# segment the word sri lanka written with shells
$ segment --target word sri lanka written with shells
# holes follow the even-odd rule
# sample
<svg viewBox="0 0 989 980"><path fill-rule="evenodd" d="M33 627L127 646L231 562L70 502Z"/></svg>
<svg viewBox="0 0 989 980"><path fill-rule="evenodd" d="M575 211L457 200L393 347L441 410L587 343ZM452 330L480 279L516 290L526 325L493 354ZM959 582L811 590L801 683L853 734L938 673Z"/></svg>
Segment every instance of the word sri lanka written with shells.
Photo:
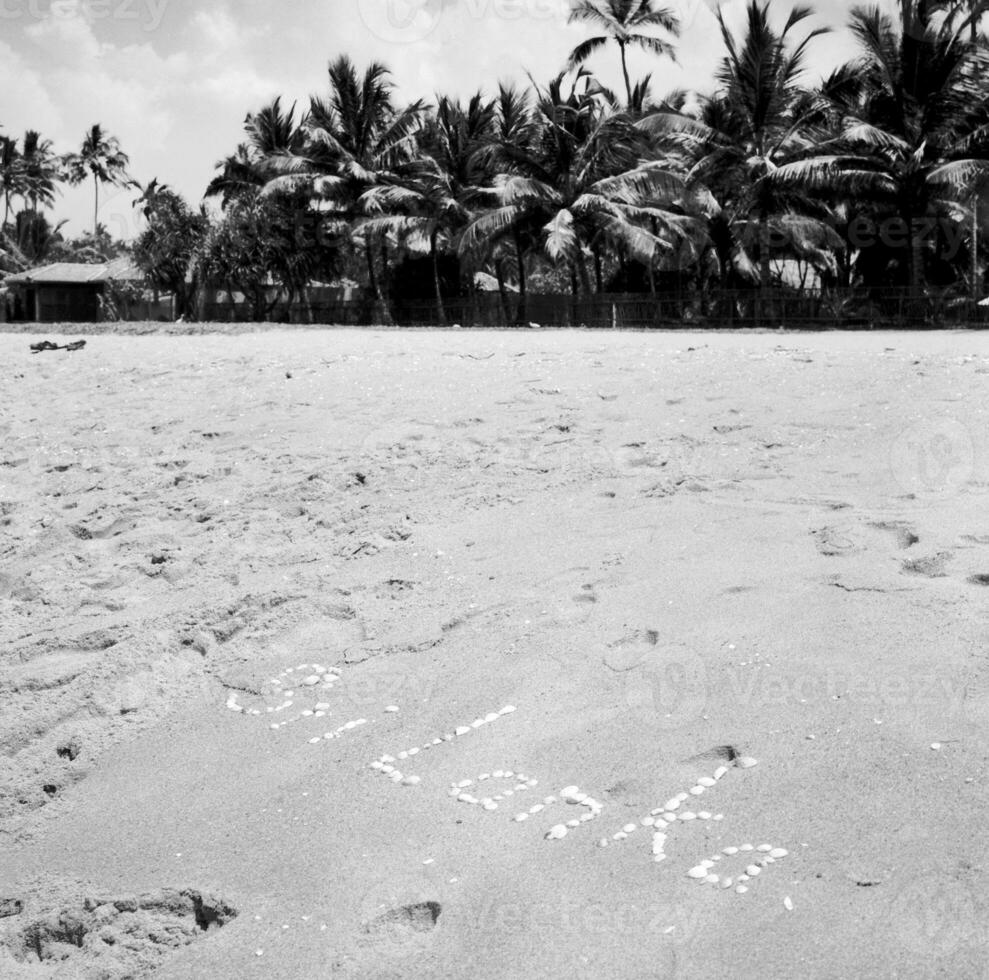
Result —
<svg viewBox="0 0 989 980"><path fill-rule="evenodd" d="M692 797L698 797L715 786L730 770L722 764L709 776L701 776L690 789L675 796L635 822L631 822L598 842L601 848L624 840L641 828L652 828L652 855L655 863L667 859L666 844L672 826L697 820L720 822L724 814L680 809ZM721 852L691 868L686 875L700 883L708 883L743 894L748 891L747 883L760 874L762 870L788 854L785 849L767 844L724 847ZM252 716L277 715L295 706L296 689L331 691L340 679L340 670L316 664L302 664L286 669L268 682L278 703L267 704L264 710L241 706L237 691L230 692L227 709ZM461 802L492 811L508 798L536 787L539 780L511 770L497 770L451 784L448 794ZM398 752L396 756L385 754L370 764L372 768L399 785L414 786L421 782L421 776L403 773L396 764L411 759L420 753L449 743L515 712L515 706L507 705L499 711L489 713L419 745ZM518 824L557 804L584 806L585 810L580 816L551 826L544 836L548 840L560 840L585 823L598 817L604 809L602 804L574 784L516 814L512 819ZM712 869L721 858L752 851L762 854L740 874L734 877L719 874ZM269 727L274 731L308 718L320 719L329 715L330 703L317 700L313 706L271 723ZM322 736L309 739L310 745L333 739L367 724L367 719L361 718L347 722ZM468 789L490 780L505 780L513 784L490 796L474 796ZM750 768L758 762L748 756L734 759L735 767ZM390 705L383 710L387 713L398 712L398 706ZM787 898L784 903L789 909L793 903Z"/></svg>

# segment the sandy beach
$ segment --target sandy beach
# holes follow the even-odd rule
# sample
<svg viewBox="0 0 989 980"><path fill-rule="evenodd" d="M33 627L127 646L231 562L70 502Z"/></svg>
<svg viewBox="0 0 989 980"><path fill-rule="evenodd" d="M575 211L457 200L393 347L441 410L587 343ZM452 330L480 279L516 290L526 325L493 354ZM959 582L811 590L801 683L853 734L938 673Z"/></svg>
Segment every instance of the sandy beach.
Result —
<svg viewBox="0 0 989 980"><path fill-rule="evenodd" d="M4 980L387 977L643 980L647 978L983 978L989 958L989 881L984 847L989 747L989 335L978 333L777 334L300 330L128 336L69 329L86 349L31 355L28 344L58 331L0 334L0 975Z"/></svg>

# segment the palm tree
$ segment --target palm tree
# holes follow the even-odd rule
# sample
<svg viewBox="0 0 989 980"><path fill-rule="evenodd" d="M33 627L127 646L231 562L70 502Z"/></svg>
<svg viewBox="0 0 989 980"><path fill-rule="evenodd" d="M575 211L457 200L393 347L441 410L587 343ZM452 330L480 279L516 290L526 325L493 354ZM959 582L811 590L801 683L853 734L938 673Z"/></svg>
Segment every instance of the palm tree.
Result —
<svg viewBox="0 0 989 980"><path fill-rule="evenodd" d="M477 92L465 107L446 97L439 97L436 111L420 132L418 161L410 165L409 174L398 183L378 184L364 193L360 200L361 210L372 216L360 224L362 234L390 234L401 237L407 246L427 248L431 261L438 320L446 324L439 264L440 248L449 248L472 217L470 207L477 197L477 188L483 175L477 151L491 139L495 107Z"/></svg>
<svg viewBox="0 0 989 980"><path fill-rule="evenodd" d="M873 8L856 8L851 15L851 28L863 53L843 71L857 83L846 85L835 105L840 116L839 133L830 146L842 156L808 162L799 178L820 181L858 167L859 189L883 207L887 216L894 216L910 237L901 266L914 293L919 295L926 281L924 258L932 239L918 230L918 223L937 217L956 218L958 206L989 173L989 96L984 85L989 72L989 50L982 44L972 45L967 38L970 20L951 11L944 18L927 0L900 0L895 16Z"/></svg>
<svg viewBox="0 0 989 980"><path fill-rule="evenodd" d="M659 28L676 38L679 34L681 24L672 9L655 7L655 0L577 0L570 13L568 23L579 22L590 23L604 32L592 37L575 47L569 56L568 65L572 69L584 64L590 56L612 40L619 46L628 106L633 103L633 92L627 65L626 50L630 47L638 47L662 57L676 58L674 48L670 42L646 33L641 33L642 29Z"/></svg>
<svg viewBox="0 0 989 980"><path fill-rule="evenodd" d="M57 181L61 178L62 169L61 162L54 152L50 140L42 138L37 131L27 130L24 135L20 157L16 164L17 172L17 182L20 194L33 211L37 210L39 204L50 206L54 203Z"/></svg>
<svg viewBox="0 0 989 980"><path fill-rule="evenodd" d="M539 94L530 124L522 128L526 143L495 144L490 152L504 165L491 191L496 207L475 218L462 235L461 249L468 252L509 233L540 243L540 251L551 263L570 272L572 291L592 292L585 257L594 259L597 291L603 289L601 251L610 250L651 265L695 233L692 220L678 213L673 204L684 189L683 181L660 161L645 160L648 143L644 134L624 113L615 113L587 89L591 75L581 70L568 95L564 95L562 74ZM577 94L582 82L586 91Z"/></svg>
<svg viewBox="0 0 989 980"><path fill-rule="evenodd" d="M329 65L330 93L328 101L313 96L304 128L305 138L302 148L270 156L271 169L280 175L268 181L264 194L303 190L318 201L330 203L333 216L354 221L361 217L360 196L376 185L396 182L416 151L416 137L426 106L419 100L404 108L396 108L392 98L393 86L388 69L380 63L371 63L361 77L348 57L342 55ZM369 289L380 305L385 308L384 292L376 272L373 250L375 236L368 234L364 241ZM386 245L381 238L382 272L387 273Z"/></svg>
<svg viewBox="0 0 989 980"><path fill-rule="evenodd" d="M94 124L86 133L79 152L68 156L65 161L68 179L72 185L78 185L92 176L94 191L94 209L93 236L98 236L99 184L110 184L116 186L129 186L133 184L127 173L129 158L120 148L118 139L104 132L100 124Z"/></svg>
<svg viewBox="0 0 989 980"><path fill-rule="evenodd" d="M719 10L718 18L726 53L717 73L718 90L703 100L696 115L664 111L647 117L639 124L666 146L682 150L690 162L689 181L710 224L710 237L723 274L739 280L758 281L763 289L770 285L772 246L827 265L832 249L842 244L828 227L828 209L795 177L791 164L820 155L817 145L824 104L821 98L802 84L808 45L827 29L813 29L796 41L792 32L812 15L809 8L795 7L778 32L770 22L769 4L750 0L742 38L733 36Z"/></svg>
<svg viewBox="0 0 989 980"><path fill-rule="evenodd" d="M17 141L7 136L0 136L0 185L2 189L4 208L3 220L0 229L7 227L9 220L11 198L21 194L23 189L22 176L20 169L20 155L17 148Z"/></svg>
<svg viewBox="0 0 989 980"><path fill-rule="evenodd" d="M258 194L277 173L271 163L273 157L284 154L291 155L303 149L304 133L295 120L295 104L286 112L282 110L279 96L256 113L248 113L243 126L248 140L238 145L236 151L215 165L220 172L206 188L205 197L222 195L222 206L225 210L234 200Z"/></svg>

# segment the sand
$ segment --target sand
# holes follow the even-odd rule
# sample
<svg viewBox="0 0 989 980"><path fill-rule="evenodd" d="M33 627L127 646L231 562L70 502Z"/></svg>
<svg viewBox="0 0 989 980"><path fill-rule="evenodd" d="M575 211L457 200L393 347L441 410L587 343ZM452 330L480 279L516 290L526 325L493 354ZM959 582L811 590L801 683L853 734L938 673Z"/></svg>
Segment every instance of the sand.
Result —
<svg viewBox="0 0 989 980"><path fill-rule="evenodd" d="M984 977L989 949L985 824L989 709L986 585L989 581L989 335L972 333L742 335L584 332L284 331L197 336L120 336L69 329L90 341L82 352L30 355L27 345L46 333L1 335L0 410L0 977L188 977L681 978ZM737 892L687 877L700 861L747 842L788 851ZM673 823L659 863L642 818L724 766L722 777L679 807L711 817ZM558 802L518 823L512 816L571 785L601 803L599 814L547 841L549 829L591 810ZM450 784L470 779L475 798L502 796L489 810L450 797ZM713 870L735 879L762 851L718 859ZM369 765L384 755L418 783L402 786ZM539 782L516 792L517 772Z"/></svg>

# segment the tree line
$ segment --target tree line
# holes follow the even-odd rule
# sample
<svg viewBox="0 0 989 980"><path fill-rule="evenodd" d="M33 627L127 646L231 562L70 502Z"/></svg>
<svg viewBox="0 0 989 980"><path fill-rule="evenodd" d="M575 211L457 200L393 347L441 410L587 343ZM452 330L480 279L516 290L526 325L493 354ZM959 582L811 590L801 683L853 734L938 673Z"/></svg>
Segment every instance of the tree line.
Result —
<svg viewBox="0 0 989 980"><path fill-rule="evenodd" d="M191 207L173 190L152 180L136 203L148 220L133 253L156 286L176 293L186 308L203 282L242 291L258 319L270 313L274 292L297 298L311 281L357 283L376 317L386 318L396 295L415 296L434 304L437 322L447 322L446 305L478 287L479 275L500 293L508 317L524 323L530 293L567 291L575 295L774 289L786 264L823 287L896 287L919 295L936 288L983 296L988 207L978 207L989 181L989 44L981 28L987 0L901 0L889 10L857 6L848 17L856 52L818 81L809 79L808 56L827 29L814 25L812 9L750 0L738 31L717 14L724 52L709 91L654 93L651 76L631 79L625 53L636 46L663 60L675 56L680 24L657 0L575 0L570 18L592 29L554 78L457 99L445 95L400 104L388 67L377 63L360 68L344 55L329 63L329 89L299 113L278 99L246 118L244 141L220 164L204 195L218 202L218 214ZM592 54L612 48L622 67L623 91L611 91L585 67ZM44 181L10 183L3 189L33 205L49 201ZM79 156L69 179L91 174L96 190L115 171Z"/></svg>

